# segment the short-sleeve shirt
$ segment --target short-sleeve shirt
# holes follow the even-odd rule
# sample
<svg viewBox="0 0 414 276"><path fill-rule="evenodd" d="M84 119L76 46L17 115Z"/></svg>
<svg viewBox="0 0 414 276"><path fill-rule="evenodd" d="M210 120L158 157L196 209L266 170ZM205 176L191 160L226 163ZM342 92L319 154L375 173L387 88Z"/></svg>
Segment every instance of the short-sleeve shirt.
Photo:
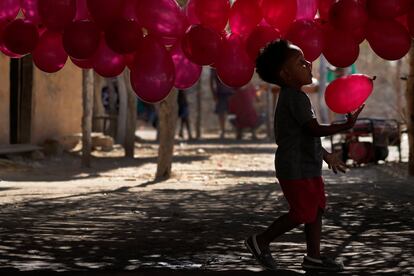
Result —
<svg viewBox="0 0 414 276"><path fill-rule="evenodd" d="M276 142L278 146L276 153L275 160L276 176L280 179L303 179L321 176L322 172L322 147L320 138L311 136L304 128L304 124L315 118L315 114L308 96L302 91L292 88L285 87L281 89L275 113L274 127Z"/></svg>

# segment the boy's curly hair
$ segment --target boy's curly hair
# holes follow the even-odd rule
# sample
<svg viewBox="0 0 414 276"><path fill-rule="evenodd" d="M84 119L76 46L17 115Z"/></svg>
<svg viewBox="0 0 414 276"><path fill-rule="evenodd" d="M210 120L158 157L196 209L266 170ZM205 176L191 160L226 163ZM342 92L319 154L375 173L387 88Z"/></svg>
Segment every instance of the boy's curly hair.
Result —
<svg viewBox="0 0 414 276"><path fill-rule="evenodd" d="M292 50L290 42L286 40L282 39L278 39L269 43L263 48L261 50L256 60L256 71L261 79L266 82L278 85L282 85L283 81L280 77L280 71L286 61L289 57Z"/></svg>

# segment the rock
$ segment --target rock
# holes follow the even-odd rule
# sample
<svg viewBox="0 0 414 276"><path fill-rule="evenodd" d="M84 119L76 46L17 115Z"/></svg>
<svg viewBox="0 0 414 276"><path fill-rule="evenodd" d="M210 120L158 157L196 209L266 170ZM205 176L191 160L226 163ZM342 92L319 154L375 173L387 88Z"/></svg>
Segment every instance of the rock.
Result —
<svg viewBox="0 0 414 276"><path fill-rule="evenodd" d="M102 135L93 135L92 138L92 148L94 149L101 148L102 151L110 151L112 150L114 145L114 141L112 137L101 134Z"/></svg>
<svg viewBox="0 0 414 276"><path fill-rule="evenodd" d="M64 149L63 145L60 144L58 140L52 139L47 139L44 141L43 148L43 152L47 155L62 155L64 150Z"/></svg>
<svg viewBox="0 0 414 276"><path fill-rule="evenodd" d="M60 137L58 140L58 141L62 146L65 151L69 151L73 149L78 145L81 140L81 135L79 134L72 134L74 135L69 135Z"/></svg>
<svg viewBox="0 0 414 276"><path fill-rule="evenodd" d="M30 156L32 160L38 160L36 161L44 160L45 158L45 154L41 151L35 151L31 152Z"/></svg>

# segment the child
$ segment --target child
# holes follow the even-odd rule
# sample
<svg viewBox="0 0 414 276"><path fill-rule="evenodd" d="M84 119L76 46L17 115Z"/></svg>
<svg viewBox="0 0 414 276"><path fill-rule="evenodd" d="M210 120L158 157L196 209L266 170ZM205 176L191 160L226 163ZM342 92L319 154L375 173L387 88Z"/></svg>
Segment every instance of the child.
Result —
<svg viewBox="0 0 414 276"><path fill-rule="evenodd" d="M283 234L304 223L307 249L302 265L304 270L339 271L344 269L342 263L321 256L320 251L321 227L322 223L321 218L325 208L325 197L323 180L321 176L322 162L323 159L336 174L338 170L345 173L346 165L333 153L328 153L321 145L320 137L327 136L352 128L363 107L362 105L354 114L348 114L346 123L331 125L320 125L316 119L309 99L305 93L301 91L301 87L312 82L311 63L305 59L301 50L297 47L284 40L279 39L268 44L259 55L256 61L257 72L264 81L280 86L281 90L275 113L274 127L276 142L278 146L275 158L276 175L290 207L289 213L281 216L277 219L262 233L253 235L245 240L245 245L264 268L274 270L278 267L269 250L269 244Z"/></svg>

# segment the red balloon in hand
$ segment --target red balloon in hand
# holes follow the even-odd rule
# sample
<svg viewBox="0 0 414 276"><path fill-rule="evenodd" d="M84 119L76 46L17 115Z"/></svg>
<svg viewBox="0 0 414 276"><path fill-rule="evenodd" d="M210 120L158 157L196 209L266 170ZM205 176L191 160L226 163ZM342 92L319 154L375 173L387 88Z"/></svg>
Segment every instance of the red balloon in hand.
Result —
<svg viewBox="0 0 414 276"><path fill-rule="evenodd" d="M340 114L346 114L356 110L359 107L365 102L372 92L373 88L373 80L367 76L362 74L354 74L339 78L330 83L327 88L325 94L325 100L328 107L333 111Z"/></svg>

